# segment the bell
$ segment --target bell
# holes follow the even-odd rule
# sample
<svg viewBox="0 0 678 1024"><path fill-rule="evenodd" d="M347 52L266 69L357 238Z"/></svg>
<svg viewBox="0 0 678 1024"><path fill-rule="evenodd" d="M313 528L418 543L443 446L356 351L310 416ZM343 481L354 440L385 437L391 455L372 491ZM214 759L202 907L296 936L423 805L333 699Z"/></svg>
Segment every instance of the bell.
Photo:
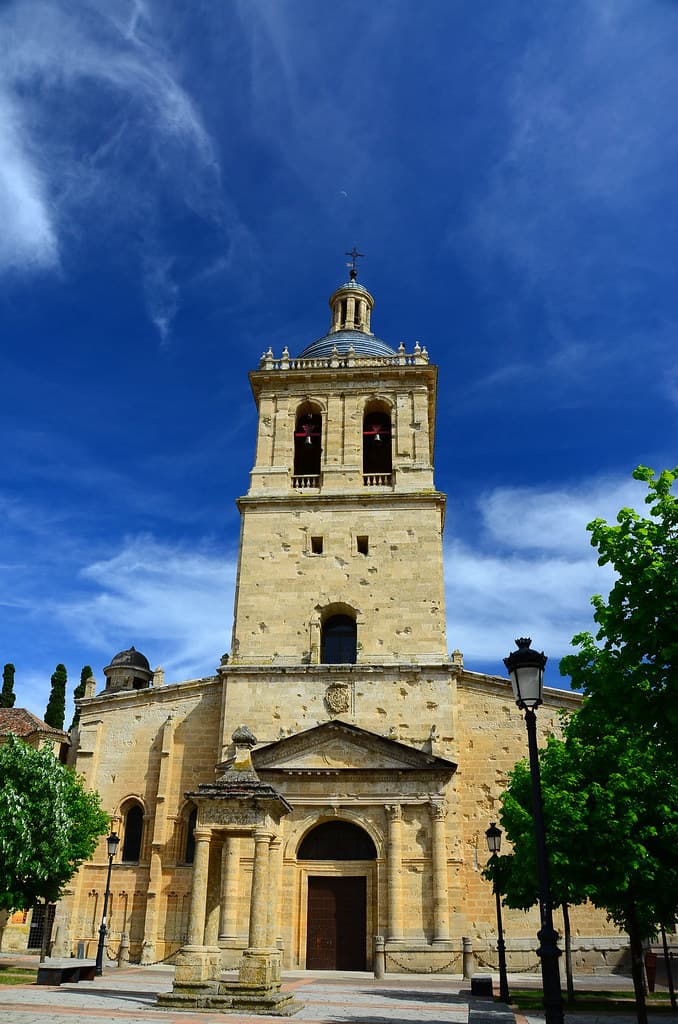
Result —
<svg viewBox="0 0 678 1024"><path fill-rule="evenodd" d="M313 443L312 436L308 433L306 437L304 443L307 445L312 445Z"/></svg>
<svg viewBox="0 0 678 1024"><path fill-rule="evenodd" d="M374 436L374 441L377 442L381 442L381 437L379 433L377 432Z"/></svg>

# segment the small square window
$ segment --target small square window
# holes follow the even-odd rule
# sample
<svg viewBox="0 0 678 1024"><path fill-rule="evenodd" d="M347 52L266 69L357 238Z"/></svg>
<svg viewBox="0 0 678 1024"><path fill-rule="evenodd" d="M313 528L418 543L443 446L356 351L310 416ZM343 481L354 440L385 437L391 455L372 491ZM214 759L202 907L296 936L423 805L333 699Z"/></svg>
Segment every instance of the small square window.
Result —
<svg viewBox="0 0 678 1024"><path fill-rule="evenodd" d="M357 546L357 553L364 555L368 555L369 551L369 545L368 536L357 536L356 540Z"/></svg>
<svg viewBox="0 0 678 1024"><path fill-rule="evenodd" d="M311 554L323 554L323 536L312 536L311 539Z"/></svg>

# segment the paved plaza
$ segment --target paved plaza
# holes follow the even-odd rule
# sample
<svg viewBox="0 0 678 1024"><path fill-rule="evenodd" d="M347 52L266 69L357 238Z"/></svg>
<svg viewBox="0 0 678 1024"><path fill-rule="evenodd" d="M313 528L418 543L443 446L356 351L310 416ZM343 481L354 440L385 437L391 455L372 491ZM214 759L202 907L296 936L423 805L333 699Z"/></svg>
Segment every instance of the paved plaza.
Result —
<svg viewBox="0 0 678 1024"><path fill-rule="evenodd" d="M284 978L284 989L293 990L303 1007L291 1020L313 1024L385 1024L414 1021L426 1024L543 1024L543 1016L514 1014L503 1004L471 996L470 982L457 976L427 975L391 975L378 981L368 974L331 972L287 972ZM208 1024L245 1024L269 1021L273 1018L254 1015L171 1011L158 1009L155 1004L157 994L172 989L173 968L132 966L121 970L109 966L103 976L94 980L59 986L16 985L2 987L0 1001L0 1024L143 1024ZM623 1015L566 1013L566 1024L635 1024L635 1014ZM617 989L630 986L630 979L588 976L578 980L581 988ZM0 964L36 967L36 958L0 954ZM515 975L509 979L509 983L538 985L539 977ZM678 1015L650 1015L650 1020L663 1024L678 1024Z"/></svg>

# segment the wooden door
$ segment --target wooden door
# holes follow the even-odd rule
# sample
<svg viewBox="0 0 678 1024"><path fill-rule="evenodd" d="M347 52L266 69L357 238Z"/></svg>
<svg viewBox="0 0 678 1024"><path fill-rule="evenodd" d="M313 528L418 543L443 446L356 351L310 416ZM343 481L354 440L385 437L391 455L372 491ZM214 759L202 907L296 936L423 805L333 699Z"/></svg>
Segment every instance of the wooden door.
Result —
<svg viewBox="0 0 678 1024"><path fill-rule="evenodd" d="M341 970L366 971L366 877L360 876L336 877L308 876L308 906L306 968L310 970Z"/></svg>

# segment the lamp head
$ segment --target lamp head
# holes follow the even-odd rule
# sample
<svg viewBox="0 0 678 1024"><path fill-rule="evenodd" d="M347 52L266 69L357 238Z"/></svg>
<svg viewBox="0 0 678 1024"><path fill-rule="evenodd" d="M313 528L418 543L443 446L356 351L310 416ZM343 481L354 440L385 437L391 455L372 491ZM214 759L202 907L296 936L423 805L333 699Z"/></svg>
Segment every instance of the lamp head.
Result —
<svg viewBox="0 0 678 1024"><path fill-rule="evenodd" d="M502 830L498 828L494 822L493 822L485 832L488 849L491 854L499 854L501 846Z"/></svg>
<svg viewBox="0 0 678 1024"><path fill-rule="evenodd" d="M106 838L108 856L112 858L115 857L120 841L120 838L114 831Z"/></svg>
<svg viewBox="0 0 678 1024"><path fill-rule="evenodd" d="M542 703L543 673L547 658L543 653L531 649L531 638L520 638L515 641L519 649L511 653L507 658L503 659L511 680L514 696L517 706L521 709L534 709Z"/></svg>

